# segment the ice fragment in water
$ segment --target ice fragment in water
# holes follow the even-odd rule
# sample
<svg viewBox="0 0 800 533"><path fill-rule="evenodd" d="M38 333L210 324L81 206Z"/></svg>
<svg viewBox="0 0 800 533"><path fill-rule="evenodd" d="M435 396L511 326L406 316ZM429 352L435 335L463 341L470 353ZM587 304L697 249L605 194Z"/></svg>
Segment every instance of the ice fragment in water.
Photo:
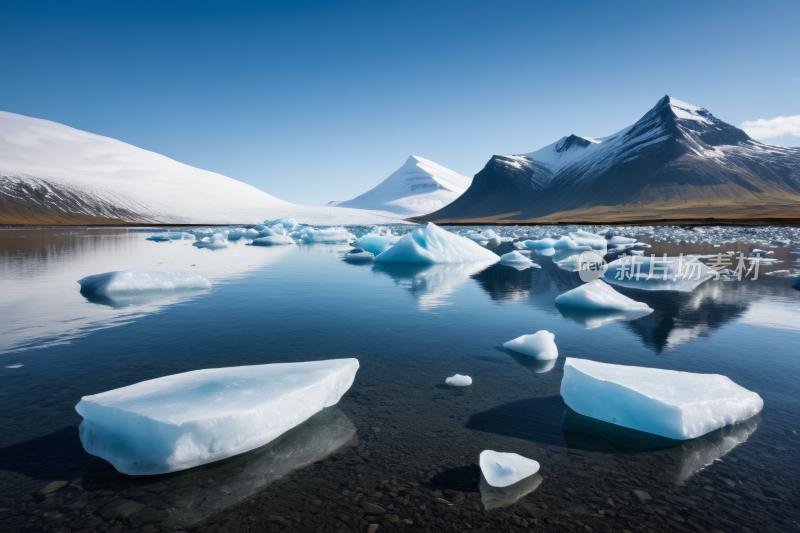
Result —
<svg viewBox="0 0 800 533"><path fill-rule="evenodd" d="M86 452L106 459L120 472L135 475L151 475L177 471L212 462L260 447L306 420L324 408L336 404L352 384L359 364L355 358L312 362L284 363L199 370L158 378L102 393L83 397L75 408L84 419L80 426L80 437Z"/></svg>
<svg viewBox="0 0 800 533"><path fill-rule="evenodd" d="M295 244L295 241L291 237L284 235L274 235L254 239L251 244L255 246L265 246L284 245L288 245Z"/></svg>
<svg viewBox="0 0 800 533"><path fill-rule="evenodd" d="M480 455L479 463L482 473L488 484L494 487L507 487L516 483L538 472L540 466L538 462L534 460L526 458L514 453L506 453L489 450L484 450Z"/></svg>
<svg viewBox="0 0 800 533"><path fill-rule="evenodd" d="M454 386L468 386L472 384L472 377L457 374L453 376L446 379L446 384Z"/></svg>
<svg viewBox="0 0 800 533"><path fill-rule="evenodd" d="M348 243L355 237L343 227L334 227L319 229L304 227L292 233L290 236L296 239L302 244L323 243Z"/></svg>
<svg viewBox="0 0 800 533"><path fill-rule="evenodd" d="M555 303L561 305L580 308L590 309L624 311L643 311L649 313L653 311L648 305L636 301L621 294L601 280L597 279L569 291L556 297Z"/></svg>
<svg viewBox="0 0 800 533"><path fill-rule="evenodd" d="M508 266L511 266L519 270L523 270L529 268L542 268L537 264L532 262L529 258L517 251L513 251L501 256L501 263Z"/></svg>
<svg viewBox="0 0 800 533"><path fill-rule="evenodd" d="M428 223L426 227L417 229L412 233L404 235L394 246L375 257L375 262L400 263L419 263L423 264L480 262L495 263L500 260L499 256L488 250L471 240L449 232L440 228L432 223Z"/></svg>
<svg viewBox="0 0 800 533"><path fill-rule="evenodd" d="M206 237L200 240L193 243L193 246L200 248L216 249L220 249L227 248L226 235L222 233L216 233L209 237Z"/></svg>
<svg viewBox="0 0 800 533"><path fill-rule="evenodd" d="M164 272L156 271L132 270L103 273L89 276L77 281L81 286L80 292L85 295L107 297L136 295L142 293L182 291L187 290L200 290L212 288L209 280L197 274L181 271L170 271Z"/></svg>
<svg viewBox="0 0 800 533"><path fill-rule="evenodd" d="M362 249L362 248L355 247L344 254L343 259L348 262L355 263L372 262L374 259L374 255L371 253Z"/></svg>
<svg viewBox="0 0 800 533"><path fill-rule="evenodd" d="M649 368L601 363L582 359L566 358L560 392L566 404L578 413L607 422L669 438L683 440L697 437L724 426L748 419L762 410L763 402L760 396L734 383L727 377L715 374L700 374Z"/></svg>
<svg viewBox="0 0 800 533"><path fill-rule="evenodd" d="M392 234L391 230L386 230L383 228L378 228L359 238L356 242L357 246L370 253L376 256L388 249L398 241L401 237Z"/></svg>
<svg viewBox="0 0 800 533"><path fill-rule="evenodd" d="M546 330L542 330L530 335L524 335L503 344L503 347L535 358L539 360L555 360L558 356L558 352L556 344L554 341L554 335Z"/></svg>

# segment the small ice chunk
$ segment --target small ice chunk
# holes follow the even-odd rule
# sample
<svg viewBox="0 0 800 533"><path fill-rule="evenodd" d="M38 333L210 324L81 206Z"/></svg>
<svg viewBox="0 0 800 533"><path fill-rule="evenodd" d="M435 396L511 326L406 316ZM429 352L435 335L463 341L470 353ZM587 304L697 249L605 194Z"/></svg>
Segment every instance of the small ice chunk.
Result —
<svg viewBox="0 0 800 533"><path fill-rule="evenodd" d="M178 471L230 457L264 445L307 419L324 408L336 404L352 384L359 366L356 358L309 362L271 364L199 370L153 379L110 391L83 397L75 408L84 419L79 428L81 442L88 453L104 458L120 472L133 475L152 475Z"/></svg>
<svg viewBox="0 0 800 533"><path fill-rule="evenodd" d="M547 238L537 240L529 240L524 242L525 246L531 249L536 250L541 250L552 249L557 241L555 239Z"/></svg>
<svg viewBox="0 0 800 533"><path fill-rule="evenodd" d="M589 309L596 309L622 311L645 311L649 313L653 312L652 308L645 304L634 300L619 293L602 280L597 279L580 286L556 297L555 303L561 305Z"/></svg>
<svg viewBox="0 0 800 533"><path fill-rule="evenodd" d="M356 242L357 246L370 253L376 256L388 249L400 240L401 236L392 235L391 230L384 231L381 227L381 229L377 229L359 238Z"/></svg>
<svg viewBox="0 0 800 533"><path fill-rule="evenodd" d="M566 358L560 392L566 404L575 411L583 415L629 428L679 440L695 438L724 426L748 419L761 411L764 402L758 394L745 389L724 376L715 374L699 374L659 369L601 363L582 359Z"/></svg>
<svg viewBox="0 0 800 533"><path fill-rule="evenodd" d="M272 226L277 224L281 224L284 228L288 229L292 229L296 228L299 224L297 220L293 218L281 218L271 221L264 221L265 225Z"/></svg>
<svg viewBox="0 0 800 533"><path fill-rule="evenodd" d="M309 227L305 227L291 234L291 236L303 244L322 243L334 244L335 243L348 243L355 237L343 227L333 227L318 229Z"/></svg>
<svg viewBox="0 0 800 533"><path fill-rule="evenodd" d="M612 236L608 241L608 245L613 246L617 246L636 243L636 239L619 236Z"/></svg>
<svg viewBox="0 0 800 533"><path fill-rule="evenodd" d="M538 462L534 460L526 458L514 453L506 453L489 450L484 450L480 455L479 463L482 473L488 484L494 487L507 487L516 483L523 479L535 474L539 471L540 466Z"/></svg>
<svg viewBox="0 0 800 533"><path fill-rule="evenodd" d="M343 259L346 261L354 263L372 262L374 259L374 255L371 253L360 248L356 247L344 254Z"/></svg>
<svg viewBox="0 0 800 533"><path fill-rule="evenodd" d="M23 367L25 365L18 363L10 365L9 365L4 368L11 369L15 369Z"/></svg>
<svg viewBox="0 0 800 533"><path fill-rule="evenodd" d="M255 246L265 246L284 245L288 245L295 244L295 241L291 237L284 235L274 235L254 239L251 244Z"/></svg>
<svg viewBox="0 0 800 533"><path fill-rule="evenodd" d="M470 386L472 383L472 378L468 376L456 374L456 375L446 378L446 384L453 386L457 386L459 387L466 386Z"/></svg>
<svg viewBox="0 0 800 533"><path fill-rule="evenodd" d="M418 263L425 264L482 262L495 263L500 260L499 256L488 250L471 240L449 232L440 228L431 222L426 227L417 229L412 233L404 235L394 246L375 257L375 262L400 263Z"/></svg>
<svg viewBox="0 0 800 533"><path fill-rule="evenodd" d="M757 249L753 249L749 254L750 257L765 257L765 256L770 254L774 254L774 251L768 251Z"/></svg>
<svg viewBox="0 0 800 533"><path fill-rule="evenodd" d="M146 240L156 242L168 242L171 240L166 234L162 233L161 234L157 234L151 235L152 236L146 238Z"/></svg>
<svg viewBox="0 0 800 533"><path fill-rule="evenodd" d="M193 246L200 248L215 249L220 249L227 248L226 235L222 233L216 233L209 237L206 237L200 240L193 243Z"/></svg>
<svg viewBox="0 0 800 533"><path fill-rule="evenodd" d="M85 295L99 296L103 297L126 296L143 293L208 289L212 287L209 280L197 274L181 271L154 271L132 270L130 271L118 271L88 276L77 281L81 286L80 292Z"/></svg>
<svg viewBox="0 0 800 533"><path fill-rule="evenodd" d="M503 347L535 358L539 360L555 360L558 356L558 352L556 344L554 340L555 335L545 330L541 330L533 334L521 336L503 344Z"/></svg>
<svg viewBox="0 0 800 533"><path fill-rule="evenodd" d="M532 262L529 258L517 251L513 251L501 256L501 263L505 265L513 267L519 270L524 270L528 268L542 268L537 264Z"/></svg>

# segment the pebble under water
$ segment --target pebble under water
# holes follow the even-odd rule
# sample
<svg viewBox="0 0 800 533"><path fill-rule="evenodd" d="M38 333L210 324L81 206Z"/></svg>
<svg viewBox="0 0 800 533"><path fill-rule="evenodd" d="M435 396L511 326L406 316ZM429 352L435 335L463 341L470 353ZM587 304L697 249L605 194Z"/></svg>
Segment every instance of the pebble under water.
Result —
<svg viewBox="0 0 800 533"><path fill-rule="evenodd" d="M341 256L351 247L341 244L259 247L233 241L226 249L200 249L185 241L145 241L150 234L126 229L0 230L0 514L1 531L198 531L364 531L628 531L767 532L800 530L800 449L800 395L795 379L800 371L800 292L794 278L766 272L797 269L800 249L782 228L759 228L757 241L743 236L725 243L685 242L692 230L680 227L672 240L644 230L639 239L652 245L645 254L745 252L770 245L777 262L761 265L758 281L707 281L688 294L614 288L655 311L639 318L556 307L554 297L581 284L578 274L558 268L548 257L533 257L542 268L519 271L504 265L395 265L345 262ZM340 358L357 357L361 366L353 386L340 401L265 446L231 458L172 474L136 477L118 474L108 462L85 453L78 437L79 416L74 409L81 397L161 376L203 368ZM766 406L757 417L688 441L676 441L587 418L567 408L559 393L565 357L727 376L763 398ZM193 271L212 280L212 290L119 302L86 299L76 281L91 274L134 269ZM540 462L540 472L503 490L488 486L477 465L480 452L487 449L515 453ZM502 348L503 342L541 330L554 332L559 355L557 361L538 361ZM459 373L473 378L471 387L450 387L444 379ZM549 232L548 228L514 228L517 240ZM516 249L510 241L491 249L501 255Z"/></svg>

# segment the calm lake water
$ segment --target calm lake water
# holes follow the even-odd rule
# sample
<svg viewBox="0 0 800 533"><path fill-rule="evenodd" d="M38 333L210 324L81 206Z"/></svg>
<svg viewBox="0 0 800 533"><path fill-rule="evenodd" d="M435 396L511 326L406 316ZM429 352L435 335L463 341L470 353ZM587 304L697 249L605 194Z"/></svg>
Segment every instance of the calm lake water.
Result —
<svg viewBox="0 0 800 533"><path fill-rule="evenodd" d="M534 258L543 268L519 271L506 266L447 265L435 266L352 264L340 260L348 245L253 247L239 241L222 250L197 249L188 241L146 242L147 233L122 229L76 230L0 230L0 530L5 531L374 531L468 531L800 531L800 386L800 292L792 287L793 278L765 274L770 271L797 268L798 244L769 248L782 263L761 266L758 281L707 281L689 293L618 290L656 310L651 315L628 322L618 317L558 310L553 298L581 283L577 273L562 270L545 257ZM341 401L262 449L168 476L134 477L118 474L108 463L85 453L78 438L76 405L81 397L169 374L204 368L355 357L362 364L354 384ZM678 444L588 419L569 410L558 395L565 357L727 376L764 398L765 408L754 419ZM77 280L90 274L129 269L191 270L211 279L212 290L114 306L81 296ZM539 476L504 492L485 486L476 463L484 449L518 453L541 463ZM554 366L536 364L501 347L505 341L543 329L554 332L560 355ZM646 254L746 252L765 245L742 240L719 246L643 239L653 245ZM472 387L450 388L443 380L457 373L473 377ZM512 243L503 243L492 251L511 252Z"/></svg>

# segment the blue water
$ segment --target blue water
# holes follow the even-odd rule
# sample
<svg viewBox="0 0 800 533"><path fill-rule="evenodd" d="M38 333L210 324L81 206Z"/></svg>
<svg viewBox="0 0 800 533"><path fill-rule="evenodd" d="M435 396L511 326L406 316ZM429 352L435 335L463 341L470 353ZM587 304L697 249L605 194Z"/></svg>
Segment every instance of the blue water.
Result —
<svg viewBox="0 0 800 533"><path fill-rule="evenodd" d="M340 259L349 246L323 244L262 248L233 242L226 250L200 250L183 241L160 243L144 240L150 234L125 230L0 230L0 419L0 519L13 530L121 527L135 529L221 523L219 507L227 507L228 531L249 515L256 526L276 514L288 522L280 527L309 531L326 522L331 529L366 530L366 523L439 530L489 526L522 528L515 519L547 529L579 527L666 530L678 527L731 530L730 522L755 530L794 530L800 523L798 432L800 416L800 291L792 288L792 279L762 275L756 282L706 282L690 293L619 291L656 309L652 315L633 321L607 321L605 316L560 311L552 302L557 295L581 284L577 274L558 269L545 257L536 258L543 268L518 271L499 264L488 267L349 264ZM288 472L238 492L213 509L201 510L199 500L156 506L181 492L170 485L153 501L152 480L128 478L82 450L76 428L82 419L73 409L81 397L161 376L203 368L338 358L355 357L362 364L353 387L329 416L338 421L301 429L311 435L353 426L322 444L298 434L268 453ZM568 411L558 393L565 357L723 375L764 398L764 411L747 425L688 444L649 442L648 437L593 424ZM77 280L87 275L135 268L193 270L212 279L213 290L119 306L89 301L79 294ZM483 448L516 453L539 460L544 480L535 492L504 509L481 511L475 462ZM561 357L549 371L500 347L506 340L544 329L554 333ZM445 387L444 379L457 373L472 376L474 383L465 390ZM394 507L387 516L358 512L363 501ZM303 445L310 450L307 462L274 458ZM240 458L238 472L256 469L263 455ZM465 504L445 505L435 498L451 498L453 490L466 494ZM196 471L164 478L182 488ZM48 494L35 493L55 480L70 483ZM111 505L121 499L135 503L128 514ZM222 466L206 465L201 475L213 477ZM325 497L319 508L296 502ZM643 490L652 498L642 503L631 493ZM788 261L794 259L785 248L777 252Z"/></svg>

